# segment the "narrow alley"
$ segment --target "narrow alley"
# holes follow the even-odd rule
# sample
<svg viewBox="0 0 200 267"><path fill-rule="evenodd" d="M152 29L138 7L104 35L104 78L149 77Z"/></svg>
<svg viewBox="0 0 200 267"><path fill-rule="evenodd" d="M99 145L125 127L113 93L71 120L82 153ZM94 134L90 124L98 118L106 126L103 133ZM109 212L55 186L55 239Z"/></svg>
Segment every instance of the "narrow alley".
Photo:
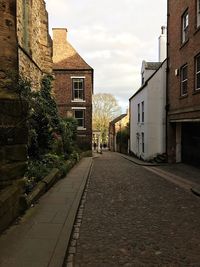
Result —
<svg viewBox="0 0 200 267"><path fill-rule="evenodd" d="M120 154L114 153L106 152L99 157L95 158L88 187L86 201L84 207L82 223L80 227L80 236L77 243L76 253L72 255L68 255L68 259L73 259L73 263L66 260L65 266L88 267L133 266L137 267L142 266L169 266L173 267L184 266L200 266L200 198L191 193L191 191L181 187L136 164L125 159Z"/></svg>

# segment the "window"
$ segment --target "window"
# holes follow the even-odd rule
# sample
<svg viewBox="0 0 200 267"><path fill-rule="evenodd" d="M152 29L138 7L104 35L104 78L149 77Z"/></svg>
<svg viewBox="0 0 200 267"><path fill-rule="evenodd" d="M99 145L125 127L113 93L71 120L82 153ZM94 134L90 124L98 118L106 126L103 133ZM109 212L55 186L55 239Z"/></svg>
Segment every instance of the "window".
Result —
<svg viewBox="0 0 200 267"><path fill-rule="evenodd" d="M186 42L188 40L189 26L189 15L187 10L182 17L182 43Z"/></svg>
<svg viewBox="0 0 200 267"><path fill-rule="evenodd" d="M82 78L74 78L76 79L72 79L72 90L73 100L83 100L84 98L84 79Z"/></svg>
<svg viewBox="0 0 200 267"><path fill-rule="evenodd" d="M78 123L78 127L84 128L85 126L85 110L74 110L74 116L77 120Z"/></svg>
<svg viewBox="0 0 200 267"><path fill-rule="evenodd" d="M188 90L187 86L188 82L188 67L187 65L183 65L185 66L181 67L181 96L183 96L187 94Z"/></svg>
<svg viewBox="0 0 200 267"><path fill-rule="evenodd" d="M196 62L195 60L196 64L196 79L194 80L196 80L195 84L195 88L196 90L200 90L200 53L196 58Z"/></svg>
<svg viewBox="0 0 200 267"><path fill-rule="evenodd" d="M138 104L138 124L140 121L140 104Z"/></svg>
<svg viewBox="0 0 200 267"><path fill-rule="evenodd" d="M142 122L144 122L144 101L140 104L142 104Z"/></svg>
<svg viewBox="0 0 200 267"><path fill-rule="evenodd" d="M29 18L30 14L29 5L30 4L28 0L23 0L22 2L23 18L22 22L23 26L23 48L28 52L30 52L30 43L28 42L30 42L29 25L30 23Z"/></svg>
<svg viewBox="0 0 200 267"><path fill-rule="evenodd" d="M144 154L144 132L142 132L142 151Z"/></svg>
<svg viewBox="0 0 200 267"><path fill-rule="evenodd" d="M200 27L200 0L197 0L197 27Z"/></svg>

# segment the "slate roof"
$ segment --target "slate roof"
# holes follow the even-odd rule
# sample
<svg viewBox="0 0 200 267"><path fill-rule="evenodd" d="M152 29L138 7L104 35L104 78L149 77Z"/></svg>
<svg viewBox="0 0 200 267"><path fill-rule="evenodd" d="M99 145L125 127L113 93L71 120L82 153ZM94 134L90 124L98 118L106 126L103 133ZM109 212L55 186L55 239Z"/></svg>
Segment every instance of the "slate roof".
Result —
<svg viewBox="0 0 200 267"><path fill-rule="evenodd" d="M126 114L122 114L116 118L112 121L111 120L110 124L114 124L122 119L128 115Z"/></svg>
<svg viewBox="0 0 200 267"><path fill-rule="evenodd" d="M141 91L146 87L148 83L152 78L159 70L162 66L167 60L166 58L164 61L160 63L161 62L153 62L159 64L160 64L158 68L156 70L145 82L133 95L133 96L129 98L129 101L132 99ZM150 63L152 63L151 61Z"/></svg>

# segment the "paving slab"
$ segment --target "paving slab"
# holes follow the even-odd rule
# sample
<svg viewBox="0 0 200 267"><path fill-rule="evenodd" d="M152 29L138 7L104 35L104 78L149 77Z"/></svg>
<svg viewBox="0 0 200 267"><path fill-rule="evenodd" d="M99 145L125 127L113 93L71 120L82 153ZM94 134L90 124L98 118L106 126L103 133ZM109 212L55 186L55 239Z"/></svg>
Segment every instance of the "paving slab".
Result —
<svg viewBox="0 0 200 267"><path fill-rule="evenodd" d="M75 218L79 205L92 164L92 158L83 158L69 173L66 177L53 186L39 201L35 206L29 209L21 219L18 224L12 226L0 236L0 267L61 267L64 260Z"/></svg>

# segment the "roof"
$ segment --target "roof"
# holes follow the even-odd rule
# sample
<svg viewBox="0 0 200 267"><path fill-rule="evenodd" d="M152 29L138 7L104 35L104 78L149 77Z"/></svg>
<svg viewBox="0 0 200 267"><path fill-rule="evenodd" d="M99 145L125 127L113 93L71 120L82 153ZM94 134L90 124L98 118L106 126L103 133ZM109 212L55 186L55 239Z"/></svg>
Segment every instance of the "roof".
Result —
<svg viewBox="0 0 200 267"><path fill-rule="evenodd" d="M71 44L67 42L65 46L65 59L64 57L61 61L57 62L54 63L53 66L54 69L82 69L80 70L86 69L84 70L92 69L85 61L77 52L72 46Z"/></svg>
<svg viewBox="0 0 200 267"><path fill-rule="evenodd" d="M160 65L156 70L145 82L136 92L133 96L129 98L129 101L133 98L141 91L146 87L148 83L158 71L167 60L166 58L161 64L159 61Z"/></svg>
<svg viewBox="0 0 200 267"><path fill-rule="evenodd" d="M116 118L112 121L111 120L110 124L114 124L119 121L123 119L123 118L127 116L127 114L122 114Z"/></svg>
<svg viewBox="0 0 200 267"><path fill-rule="evenodd" d="M77 69L84 70L92 70L92 67L88 65L75 49L68 41L66 37L66 34L67 30L65 29L60 28L56 28L52 30L54 30L53 47L53 69L56 70L79 70Z"/></svg>

